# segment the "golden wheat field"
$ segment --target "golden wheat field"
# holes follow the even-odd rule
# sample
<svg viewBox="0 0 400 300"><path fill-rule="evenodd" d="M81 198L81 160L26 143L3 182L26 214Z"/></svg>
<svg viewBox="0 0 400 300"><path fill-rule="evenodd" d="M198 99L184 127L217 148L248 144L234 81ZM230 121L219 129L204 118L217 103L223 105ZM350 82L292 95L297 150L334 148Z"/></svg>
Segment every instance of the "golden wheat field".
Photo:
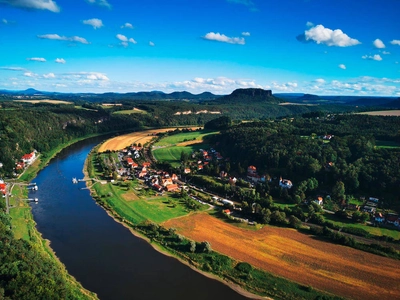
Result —
<svg viewBox="0 0 400 300"><path fill-rule="evenodd" d="M58 104L74 104L71 102L60 100L56 100L44 99L42 100L15 100L15 102L22 102L36 104L41 103Z"/></svg>
<svg viewBox="0 0 400 300"><path fill-rule="evenodd" d="M291 229L271 227L267 226L257 231L243 229L233 226L204 213L200 213L191 216L170 220L163 224L168 228L172 227L176 228L178 233L196 241L209 241L213 249L240 261L246 261L257 267L274 274L305 285L310 285L318 289L330 292L343 297L357 299L399 299L400 291L400 261L379 256L365 252L319 240Z"/></svg>
<svg viewBox="0 0 400 300"><path fill-rule="evenodd" d="M388 110L384 111L374 111L358 113L359 114L363 114L375 116L400 116L400 110Z"/></svg>
<svg viewBox="0 0 400 300"><path fill-rule="evenodd" d="M109 150L113 151L120 150L134 143L138 144L139 143L144 144L148 142L158 133L164 132L171 131L175 130L177 128L164 128L162 129L155 129L137 132L132 133L119 136L112 138L104 142L99 148L98 152L103 152Z"/></svg>

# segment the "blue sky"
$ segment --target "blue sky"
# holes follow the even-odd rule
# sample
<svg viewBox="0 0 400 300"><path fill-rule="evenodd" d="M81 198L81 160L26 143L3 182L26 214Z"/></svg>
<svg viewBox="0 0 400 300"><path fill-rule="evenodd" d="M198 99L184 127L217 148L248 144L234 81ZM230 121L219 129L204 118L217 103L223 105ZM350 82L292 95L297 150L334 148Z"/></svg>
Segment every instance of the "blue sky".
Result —
<svg viewBox="0 0 400 300"><path fill-rule="evenodd" d="M218 94L227 94L237 88L256 87L271 89L274 93L285 92L298 92L334 95L377 95L400 96L400 0L343 1L339 0L173 0L148 0L144 1L122 0L0 0L0 89L20 90L33 87L39 90L63 92L127 92L160 90L166 92L187 90L193 93L208 91Z"/></svg>

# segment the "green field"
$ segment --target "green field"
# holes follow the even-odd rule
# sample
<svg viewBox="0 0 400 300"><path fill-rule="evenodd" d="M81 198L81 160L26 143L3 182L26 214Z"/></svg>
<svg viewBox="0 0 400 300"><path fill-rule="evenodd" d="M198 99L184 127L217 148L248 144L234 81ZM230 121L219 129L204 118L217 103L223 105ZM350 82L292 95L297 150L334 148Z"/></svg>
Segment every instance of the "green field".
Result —
<svg viewBox="0 0 400 300"><path fill-rule="evenodd" d="M174 218L186 215L189 213L184 203L179 199L168 195L164 196L156 196L156 193L152 190L144 191L145 195L141 194L144 192L138 193L140 200L128 201L124 200L123 194L126 194L129 188L129 194L133 192L130 188L117 186L117 185L109 183L105 185L96 184L95 187L97 193L102 201L104 201L108 204L121 216L133 223L138 224L146 220L152 221L156 223L160 223L168 220ZM209 207L206 206L205 209Z"/></svg>
<svg viewBox="0 0 400 300"><path fill-rule="evenodd" d="M176 145L176 144L191 141L198 140L196 141L201 141L207 136L216 134L219 132L211 131L194 131L196 132L191 132L181 133L165 137L158 142L153 145L156 147L162 147Z"/></svg>
<svg viewBox="0 0 400 300"><path fill-rule="evenodd" d="M343 222L343 220L339 219L333 215L329 214L324 214L324 218L329 221L338 226L345 227L353 227L365 230L371 234L374 235L379 236L383 236L383 235L391 237L399 241L400 237L400 231L399 231L395 229L391 230L386 228L382 228L365 225L363 224L355 223L350 220Z"/></svg>
<svg viewBox="0 0 400 300"><path fill-rule="evenodd" d="M180 160L182 151L190 155L193 151L198 150L203 147L204 147L204 144L198 144L196 145L187 146L181 147L169 147L157 149L153 151L153 154L156 159L156 160L170 163L173 167L177 167L180 166Z"/></svg>
<svg viewBox="0 0 400 300"><path fill-rule="evenodd" d="M203 148L207 149L209 146L202 142L205 137L216 134L219 132L211 131L197 131L195 132L190 132L177 134L170 136L168 136L162 139L154 145L155 150L153 150L153 154L156 160L170 163L174 167L180 166L180 161L182 151L183 152L190 155L193 151L197 151ZM188 145L183 145L179 146L180 143L188 143ZM193 144L189 143L193 142Z"/></svg>
<svg viewBox="0 0 400 300"><path fill-rule="evenodd" d="M376 143L376 147L378 148L393 149L400 148L400 144L393 141L383 141L377 140Z"/></svg>

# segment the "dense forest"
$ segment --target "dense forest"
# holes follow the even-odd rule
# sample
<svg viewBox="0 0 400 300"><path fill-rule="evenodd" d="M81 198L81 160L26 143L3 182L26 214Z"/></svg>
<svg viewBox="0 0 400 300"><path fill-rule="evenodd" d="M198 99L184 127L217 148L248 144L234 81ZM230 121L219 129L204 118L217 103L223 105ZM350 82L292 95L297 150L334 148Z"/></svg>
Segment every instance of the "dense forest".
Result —
<svg viewBox="0 0 400 300"><path fill-rule="evenodd" d="M258 173L272 179L281 177L291 179L296 187L290 191L294 196L305 182L311 178L315 178L320 191L330 194L334 186L339 183L343 184L343 188L347 194L380 197L387 206L399 206L400 166L400 148L377 147L376 144L387 144L400 143L400 119L396 117L382 117L362 115L333 115L324 117L284 119L280 121L270 121L247 123L232 127L224 132L216 139L217 149L225 157L230 159L229 168L232 172L242 176L246 174L248 165L256 165Z"/></svg>

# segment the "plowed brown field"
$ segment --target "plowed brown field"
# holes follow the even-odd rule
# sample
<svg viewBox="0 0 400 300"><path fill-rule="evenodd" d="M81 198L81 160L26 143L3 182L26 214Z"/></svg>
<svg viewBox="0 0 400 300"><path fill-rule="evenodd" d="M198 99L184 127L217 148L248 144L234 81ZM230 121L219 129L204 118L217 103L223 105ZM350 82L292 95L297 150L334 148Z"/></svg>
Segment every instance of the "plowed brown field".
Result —
<svg viewBox="0 0 400 300"><path fill-rule="evenodd" d="M357 299L400 299L400 261L383 257L346 247L322 241L290 229L271 227L267 226L257 231L241 229L224 222L204 213L200 213L190 216L170 220L163 224L168 228L172 227L176 228L177 232L189 238L200 242L205 240L210 242L214 250L227 255L237 260L248 262L255 266L277 275L302 284L307 285L345 297Z"/></svg>

